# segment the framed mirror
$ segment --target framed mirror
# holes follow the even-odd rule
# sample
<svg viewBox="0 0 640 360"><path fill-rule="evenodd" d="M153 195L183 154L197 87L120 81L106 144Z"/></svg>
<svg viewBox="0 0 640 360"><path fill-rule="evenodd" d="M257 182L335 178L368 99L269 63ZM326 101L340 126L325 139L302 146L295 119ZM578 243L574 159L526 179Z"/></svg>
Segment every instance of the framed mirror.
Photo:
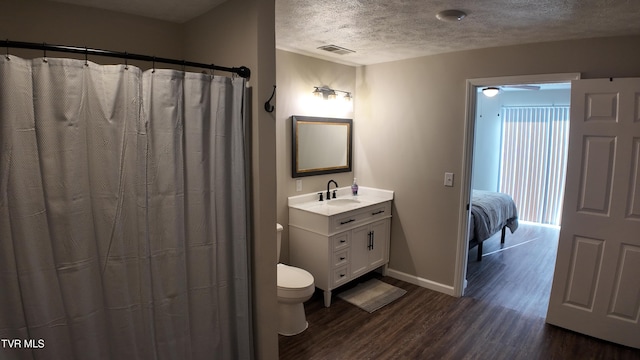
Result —
<svg viewBox="0 0 640 360"><path fill-rule="evenodd" d="M299 116L293 115L292 120L292 178L352 171L352 119L326 118Z"/></svg>

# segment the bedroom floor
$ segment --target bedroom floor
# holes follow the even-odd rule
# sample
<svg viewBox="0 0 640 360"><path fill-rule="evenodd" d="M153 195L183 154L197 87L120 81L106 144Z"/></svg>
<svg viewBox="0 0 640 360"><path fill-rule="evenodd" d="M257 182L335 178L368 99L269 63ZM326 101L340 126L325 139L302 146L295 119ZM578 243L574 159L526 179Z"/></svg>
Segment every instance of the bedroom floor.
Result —
<svg viewBox="0 0 640 360"><path fill-rule="evenodd" d="M515 309L530 316L546 317L547 306L553 278L560 227L543 226L533 223L520 222L518 230L512 235L508 229L504 244L500 244L500 232L484 241L483 258L479 263L476 259L477 247L469 251L467 275L468 286L465 292L465 296L489 302L493 304Z"/></svg>
<svg viewBox="0 0 640 360"><path fill-rule="evenodd" d="M469 283L465 297L456 298L395 279L374 274L379 279L407 290L407 294L394 302L370 314L338 298L334 294L330 308L324 308L322 292L318 291L305 305L309 328L302 334L291 337L279 336L280 359L547 359L551 358L564 359L586 358L593 359L640 359L640 351L595 339L545 324L544 320L555 260L558 230L524 223L514 234L507 233L504 247L517 246L493 253L500 248L499 236L485 243L483 260L476 263L474 250L470 250L468 274Z"/></svg>

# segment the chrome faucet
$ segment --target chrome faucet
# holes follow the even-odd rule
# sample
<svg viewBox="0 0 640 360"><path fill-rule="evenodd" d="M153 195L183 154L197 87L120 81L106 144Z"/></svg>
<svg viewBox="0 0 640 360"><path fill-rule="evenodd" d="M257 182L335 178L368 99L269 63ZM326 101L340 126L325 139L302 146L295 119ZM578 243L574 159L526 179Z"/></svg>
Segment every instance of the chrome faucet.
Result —
<svg viewBox="0 0 640 360"><path fill-rule="evenodd" d="M330 184L333 183L334 183L336 188L338 188L338 185L336 181L332 179L333 180L329 180L329 183L328 181L327 186L326 199L329 200L331 199ZM336 198L336 194L335 191L337 190L334 190L333 194L333 198Z"/></svg>

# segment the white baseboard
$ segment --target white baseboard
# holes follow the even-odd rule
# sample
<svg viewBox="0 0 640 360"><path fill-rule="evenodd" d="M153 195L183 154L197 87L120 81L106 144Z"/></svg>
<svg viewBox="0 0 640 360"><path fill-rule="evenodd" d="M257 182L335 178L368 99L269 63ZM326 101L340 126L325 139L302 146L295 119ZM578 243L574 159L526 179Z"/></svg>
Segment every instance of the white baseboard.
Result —
<svg viewBox="0 0 640 360"><path fill-rule="evenodd" d="M387 271L387 275L396 279L404 281L421 287L440 292L449 295L454 296L454 290L453 286L446 285L412 275L408 274L389 268Z"/></svg>

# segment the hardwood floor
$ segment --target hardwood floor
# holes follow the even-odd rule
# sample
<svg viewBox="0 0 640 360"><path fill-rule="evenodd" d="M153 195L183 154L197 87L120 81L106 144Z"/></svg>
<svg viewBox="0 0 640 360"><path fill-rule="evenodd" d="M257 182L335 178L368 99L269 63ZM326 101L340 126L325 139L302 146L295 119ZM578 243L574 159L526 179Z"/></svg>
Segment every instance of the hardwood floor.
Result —
<svg viewBox="0 0 640 360"><path fill-rule="evenodd" d="M483 260L476 263L476 253L472 250L469 255L468 279L469 283L465 297L457 298L423 288L393 278L372 274L381 280L407 290L407 294L394 302L370 314L334 296L330 308L324 308L322 293L318 290L305 306L309 328L301 334L291 337L279 336L280 359L529 359L640 359L640 350L629 348L606 342L546 324L544 320L555 260L558 230L522 224L515 234L507 234L504 251L500 251L499 237L485 243Z"/></svg>
<svg viewBox="0 0 640 360"><path fill-rule="evenodd" d="M517 231L511 235L508 229L504 244L500 244L500 233L496 234L485 242L482 261L476 261L477 247L470 250L468 261L467 274L468 286L465 292L465 296L485 301L489 303L515 309L522 313L532 316L545 317L553 278L559 233L558 227L541 226L529 223L521 223Z"/></svg>

